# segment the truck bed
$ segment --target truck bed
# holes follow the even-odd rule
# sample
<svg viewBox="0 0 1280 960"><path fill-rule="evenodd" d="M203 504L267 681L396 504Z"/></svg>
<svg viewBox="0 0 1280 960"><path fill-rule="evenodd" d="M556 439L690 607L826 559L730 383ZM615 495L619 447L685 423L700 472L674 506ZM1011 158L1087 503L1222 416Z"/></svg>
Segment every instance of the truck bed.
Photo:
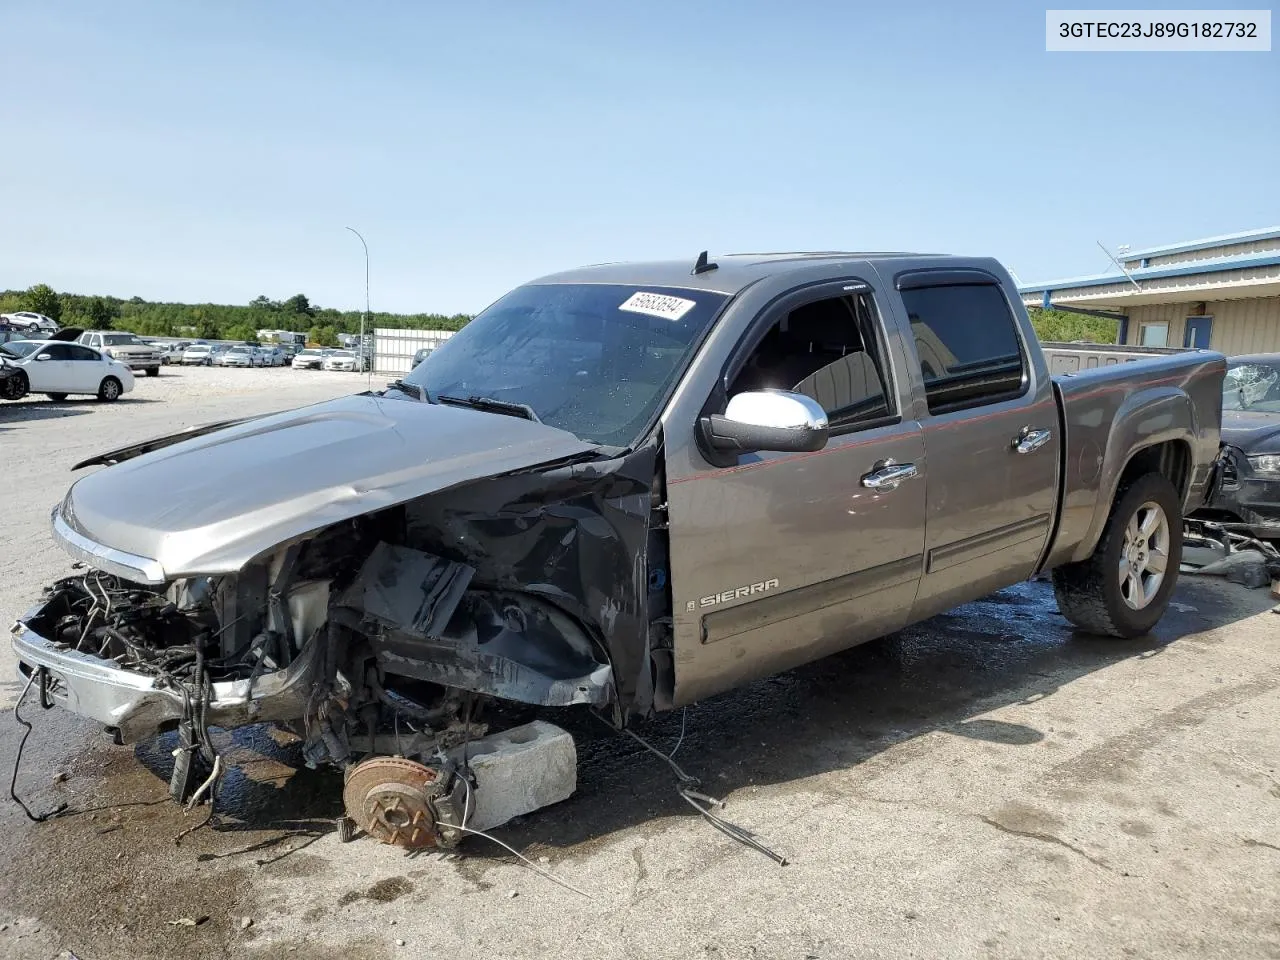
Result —
<svg viewBox="0 0 1280 960"><path fill-rule="evenodd" d="M1159 447L1158 456L1185 457L1187 475L1182 489L1184 514L1202 503L1219 445L1222 385L1227 363L1221 354L1200 350L1175 350L1146 354L1053 377L1060 410L1063 458L1061 466L1060 520L1045 566L1085 558L1092 550L1107 516L1096 505L1112 501L1128 454L1138 448ZM1092 348L1087 345L1081 356L1088 357ZM1193 439L1188 447L1188 431Z"/></svg>

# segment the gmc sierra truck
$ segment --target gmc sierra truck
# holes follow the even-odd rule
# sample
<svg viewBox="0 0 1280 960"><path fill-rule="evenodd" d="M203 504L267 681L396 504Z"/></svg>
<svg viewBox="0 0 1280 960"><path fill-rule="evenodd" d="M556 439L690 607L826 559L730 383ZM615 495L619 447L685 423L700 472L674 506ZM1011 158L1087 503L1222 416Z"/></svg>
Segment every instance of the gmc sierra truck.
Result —
<svg viewBox="0 0 1280 960"><path fill-rule="evenodd" d="M388 388L260 417L199 427L95 457L52 514L53 537L84 566L46 589L44 599L15 624L13 642L25 676L45 699L102 722L121 743L177 728L180 747L170 790L185 798L219 761L206 729L275 720L298 733L307 761L346 767L349 815L377 837L410 846L454 841L472 789L444 758L501 727L505 703L592 707L617 727L858 644L1049 570L1062 614L1088 634L1133 638L1151 629L1165 611L1179 570L1183 513L1201 504L1218 450L1225 358L1203 350L1051 376L1010 276L995 260L912 254L783 253L595 266L546 277L509 292Z"/></svg>

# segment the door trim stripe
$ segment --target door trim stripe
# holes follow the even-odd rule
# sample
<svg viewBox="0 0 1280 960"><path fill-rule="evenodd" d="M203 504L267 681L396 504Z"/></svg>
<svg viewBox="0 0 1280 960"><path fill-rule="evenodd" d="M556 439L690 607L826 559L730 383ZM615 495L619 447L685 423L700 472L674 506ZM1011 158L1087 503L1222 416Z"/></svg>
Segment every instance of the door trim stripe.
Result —
<svg viewBox="0 0 1280 960"><path fill-rule="evenodd" d="M1052 523L1049 514L1040 514L978 535L933 548L929 552L926 573L934 573L967 561L981 558L996 552L1046 536Z"/></svg>
<svg viewBox="0 0 1280 960"><path fill-rule="evenodd" d="M898 560L777 594L773 594L703 615L701 627L701 643L705 645L736 636L844 602L915 581L919 578L923 555L915 554Z"/></svg>

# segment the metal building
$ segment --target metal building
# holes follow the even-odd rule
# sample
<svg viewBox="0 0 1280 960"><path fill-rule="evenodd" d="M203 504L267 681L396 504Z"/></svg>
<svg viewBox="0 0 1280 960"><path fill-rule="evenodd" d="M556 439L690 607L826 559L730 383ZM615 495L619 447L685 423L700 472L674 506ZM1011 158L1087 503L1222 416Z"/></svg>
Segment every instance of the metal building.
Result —
<svg viewBox="0 0 1280 960"><path fill-rule="evenodd" d="M410 371L414 354L421 348L435 348L452 336L454 331L381 328L374 328L374 371L380 374L403 374Z"/></svg>
<svg viewBox="0 0 1280 960"><path fill-rule="evenodd" d="M1229 355L1280 351L1280 226L1271 228L1122 253L1120 261L1124 269L1100 275L1021 285L1019 289L1027 306L1074 310L1116 318L1120 325L1119 343L1155 347L1207 347Z"/></svg>

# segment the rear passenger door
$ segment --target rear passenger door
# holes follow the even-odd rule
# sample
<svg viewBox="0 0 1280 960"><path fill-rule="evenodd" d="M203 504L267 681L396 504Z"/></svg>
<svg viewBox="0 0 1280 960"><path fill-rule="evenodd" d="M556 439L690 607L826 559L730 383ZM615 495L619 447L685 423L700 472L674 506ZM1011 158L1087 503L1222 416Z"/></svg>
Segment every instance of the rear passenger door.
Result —
<svg viewBox="0 0 1280 960"><path fill-rule="evenodd" d="M923 618L1031 576L1049 537L1055 513L1061 439L1052 382L1033 344L1027 344L1001 281L983 270L915 270L896 276L895 283L911 331L912 371L925 413L921 420L929 469L926 481L925 569L912 619Z"/></svg>
<svg viewBox="0 0 1280 960"><path fill-rule="evenodd" d="M70 389L76 392L97 393L103 378L106 374L106 362L99 352L80 344L69 344L67 348L70 361L68 365L69 376L68 383Z"/></svg>

